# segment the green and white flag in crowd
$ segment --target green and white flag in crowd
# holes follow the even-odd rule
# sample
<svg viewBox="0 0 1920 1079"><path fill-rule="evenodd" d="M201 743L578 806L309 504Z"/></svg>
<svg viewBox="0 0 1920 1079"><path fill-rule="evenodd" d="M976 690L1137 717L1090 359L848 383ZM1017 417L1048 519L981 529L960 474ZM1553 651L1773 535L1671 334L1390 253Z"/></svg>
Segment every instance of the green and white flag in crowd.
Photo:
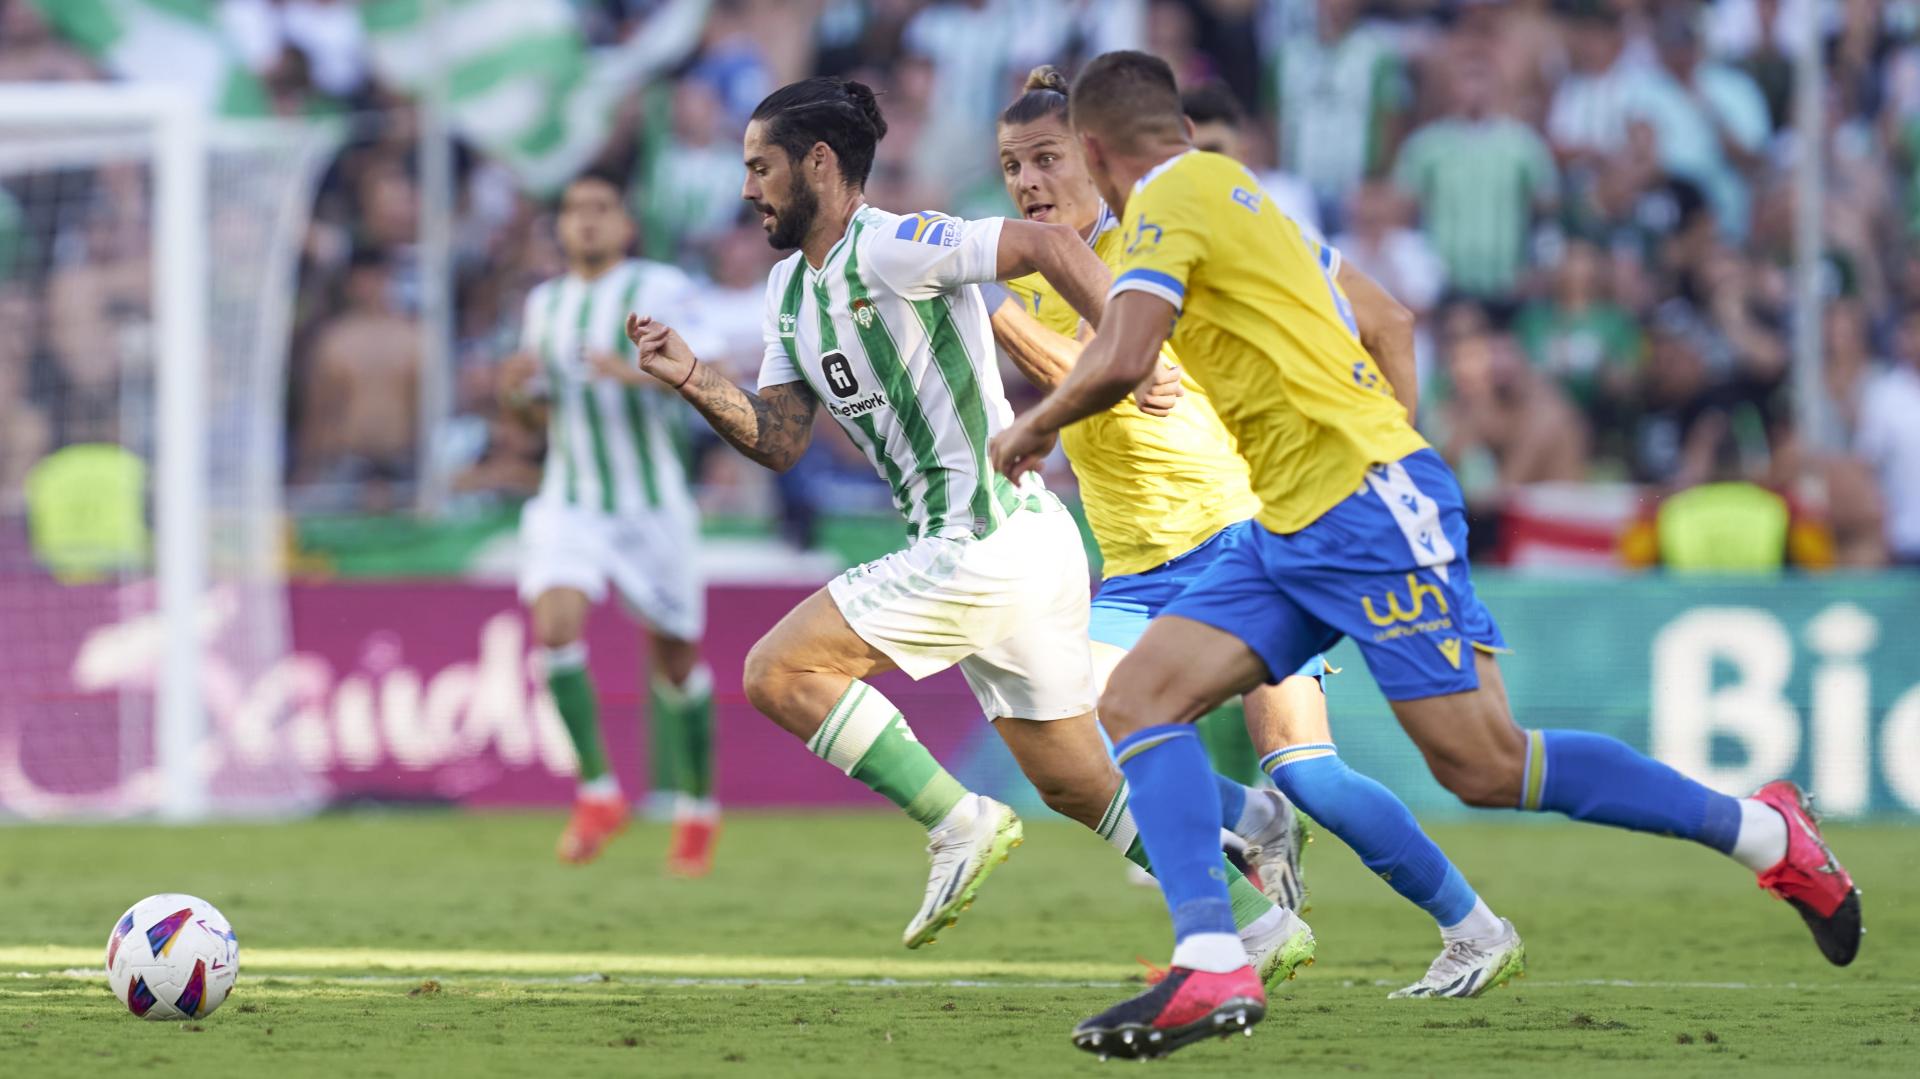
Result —
<svg viewBox="0 0 1920 1079"><path fill-rule="evenodd" d="M164 83L187 88L211 109L230 116L260 116L268 113L268 98L260 81L245 65L239 52L219 26L216 0L31 0L53 30L88 54L108 72L130 81Z"/></svg>
<svg viewBox="0 0 1920 1079"><path fill-rule="evenodd" d="M374 72L389 85L413 95L426 95L439 77L455 130L465 139L510 166L531 191L552 192L595 158L607 141L620 100L651 77L675 65L697 46L711 0L671 0L621 45L592 50L583 37L576 12L568 0L365 0L361 9L371 45Z"/></svg>

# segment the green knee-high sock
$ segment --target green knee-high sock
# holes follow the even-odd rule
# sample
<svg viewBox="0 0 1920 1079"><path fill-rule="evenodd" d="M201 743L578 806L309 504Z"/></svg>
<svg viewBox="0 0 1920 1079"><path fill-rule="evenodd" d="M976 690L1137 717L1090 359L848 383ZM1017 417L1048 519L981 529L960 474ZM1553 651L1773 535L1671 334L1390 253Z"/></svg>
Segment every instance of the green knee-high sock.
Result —
<svg viewBox="0 0 1920 1079"><path fill-rule="evenodd" d="M595 691L586 668L586 649L584 643L575 643L545 651L548 686L564 723L578 759L579 778L584 784L610 775L598 723Z"/></svg>
<svg viewBox="0 0 1920 1079"><path fill-rule="evenodd" d="M678 730L680 718L674 709L662 699L660 680L655 679L650 687L648 723L649 727L651 790L656 793L680 792L683 788Z"/></svg>
<svg viewBox="0 0 1920 1079"><path fill-rule="evenodd" d="M711 796L713 778L711 745L714 710L712 674L703 664L695 667L683 686L675 686L660 676L653 677L650 688L651 723L653 732L655 789L676 791L700 800Z"/></svg>
<svg viewBox="0 0 1920 1079"><path fill-rule="evenodd" d="M890 800L926 829L933 830L969 792L916 740L898 709L879 691L856 679L830 711L818 732L807 742L808 749Z"/></svg>
<svg viewBox="0 0 1920 1079"><path fill-rule="evenodd" d="M1197 724L1197 731L1216 772L1245 786L1259 786L1264 778L1259 765L1259 757L1247 731L1244 707L1240 699L1233 699L1203 717Z"/></svg>
<svg viewBox="0 0 1920 1079"><path fill-rule="evenodd" d="M1129 787L1123 780L1095 831L1105 841L1123 854L1132 863L1151 872L1151 866L1143 844L1139 838L1128 805ZM1236 929L1244 929L1276 907L1222 854L1221 861L1226 877Z"/></svg>

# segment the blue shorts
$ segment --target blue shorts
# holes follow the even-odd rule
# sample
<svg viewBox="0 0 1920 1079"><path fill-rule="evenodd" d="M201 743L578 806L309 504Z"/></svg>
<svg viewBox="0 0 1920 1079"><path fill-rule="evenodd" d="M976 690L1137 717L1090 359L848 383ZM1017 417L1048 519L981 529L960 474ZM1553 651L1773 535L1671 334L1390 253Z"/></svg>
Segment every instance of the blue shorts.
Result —
<svg viewBox="0 0 1920 1079"><path fill-rule="evenodd" d="M1155 568L1140 573L1115 576L1104 580L1091 604L1089 633L1092 640L1130 650L1138 641L1149 623L1229 550L1265 531L1252 521L1243 521L1225 528L1199 546ZM1315 655L1295 671L1299 674L1320 679L1329 671L1323 656Z"/></svg>
<svg viewBox="0 0 1920 1079"><path fill-rule="evenodd" d="M1270 673L1289 671L1346 636L1353 638L1383 694L1390 700L1407 700L1477 689L1474 650L1503 651L1506 645L1492 617L1475 596L1465 555L1466 520L1462 497L1449 468L1428 448L1390 464L1372 466L1360 489L1303 529L1283 536L1260 527L1219 554L1179 597L1164 605L1161 612L1198 621L1235 635L1261 657Z"/></svg>

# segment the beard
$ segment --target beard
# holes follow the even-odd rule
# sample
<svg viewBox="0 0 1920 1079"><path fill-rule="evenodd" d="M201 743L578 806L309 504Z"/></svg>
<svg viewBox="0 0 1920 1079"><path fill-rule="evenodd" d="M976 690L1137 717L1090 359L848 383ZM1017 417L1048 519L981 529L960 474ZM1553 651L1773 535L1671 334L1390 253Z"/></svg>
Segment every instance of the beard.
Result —
<svg viewBox="0 0 1920 1079"><path fill-rule="evenodd" d="M820 206L817 195L801 178L796 171L787 193L787 207L776 212L775 225L768 235L769 245L777 250L788 250L800 247L818 215ZM759 206L763 213L772 211L771 206Z"/></svg>

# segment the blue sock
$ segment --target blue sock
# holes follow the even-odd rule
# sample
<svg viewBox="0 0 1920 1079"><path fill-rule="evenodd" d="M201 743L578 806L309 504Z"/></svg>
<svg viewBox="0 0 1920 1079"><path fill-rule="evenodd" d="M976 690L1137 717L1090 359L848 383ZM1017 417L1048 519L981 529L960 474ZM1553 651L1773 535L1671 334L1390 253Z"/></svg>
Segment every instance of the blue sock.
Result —
<svg viewBox="0 0 1920 1079"><path fill-rule="evenodd" d="M1478 897L1462 875L1424 832L1404 803L1379 783L1348 768L1331 743L1292 746L1268 755L1260 761L1283 793L1300 809L1349 846L1398 893L1433 916L1442 928L1458 924L1472 911Z"/></svg>
<svg viewBox="0 0 1920 1079"><path fill-rule="evenodd" d="M1235 830L1244 812L1248 790L1244 785L1216 772L1212 774L1217 788L1222 810L1221 826L1229 830Z"/></svg>
<svg viewBox="0 0 1920 1079"><path fill-rule="evenodd" d="M1130 786L1130 809L1170 911L1176 942L1196 933L1236 933L1219 847L1220 811L1210 763L1195 730L1187 724L1148 727L1124 738L1115 746L1115 757Z"/></svg>
<svg viewBox="0 0 1920 1079"><path fill-rule="evenodd" d="M1529 730L1525 772L1519 809L1534 811L1557 811L1577 820L1690 839L1725 853L1732 852L1742 819L1738 800L1714 791L1609 736L1578 730Z"/></svg>

